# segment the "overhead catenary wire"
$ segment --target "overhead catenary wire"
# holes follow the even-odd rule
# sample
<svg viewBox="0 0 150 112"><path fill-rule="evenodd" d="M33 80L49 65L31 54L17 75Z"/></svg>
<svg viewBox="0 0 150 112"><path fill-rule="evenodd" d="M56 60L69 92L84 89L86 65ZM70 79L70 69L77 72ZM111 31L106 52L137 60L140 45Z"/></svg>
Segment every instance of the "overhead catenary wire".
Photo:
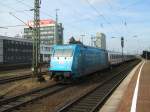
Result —
<svg viewBox="0 0 150 112"><path fill-rule="evenodd" d="M33 28L30 26L25 22L18 17L14 15L14 14L10 12L9 14L16 18L17 19L30 28Z"/></svg>
<svg viewBox="0 0 150 112"><path fill-rule="evenodd" d="M17 10L15 11L11 11L13 13L21 13L29 11L32 11L30 10ZM9 13L10 11L0 11L0 13Z"/></svg>
<svg viewBox="0 0 150 112"><path fill-rule="evenodd" d="M88 19L89 20L91 19L87 18L86 19L74 20L68 23L65 23L65 20L64 22L66 27L65 26L65 30L66 30L68 26L70 30L70 28L76 30L80 29L76 26L74 26L76 25L71 23L75 23L83 21ZM81 17L82 16L84 16L78 12L74 9L72 8L74 7L69 7L69 10L73 10L71 11L75 14L77 14ZM68 2L67 3L62 0L60 0L59 3L63 4L65 6L71 6L67 4ZM42 3L43 3L43 2L42 1ZM71 8L73 9L70 9Z"/></svg>
<svg viewBox="0 0 150 112"><path fill-rule="evenodd" d="M111 4L109 0L106 0L107 5L111 8L111 11L115 12L113 10L113 6ZM121 21L123 24L124 26L124 18L122 18L119 16L118 16Z"/></svg>
<svg viewBox="0 0 150 112"><path fill-rule="evenodd" d="M124 30L128 33L129 33L127 25L128 25L126 20L125 19L125 18L118 16L118 17L121 21L122 24L126 30ZM112 11L115 12L112 10L113 8L113 7L110 2L109 0L106 0L107 5L111 8L111 12Z"/></svg>
<svg viewBox="0 0 150 112"><path fill-rule="evenodd" d="M97 13L99 17L101 17L105 20L107 24L112 24L108 21L107 20L103 14L99 13L99 11L88 1L90 0L86 0L90 7Z"/></svg>
<svg viewBox="0 0 150 112"><path fill-rule="evenodd" d="M111 22L108 21L105 16L98 11L89 1L90 0L85 0L92 9L97 13L100 18L104 18L102 19L105 20L106 23L110 25L111 25L113 31L116 32L118 32L116 30L111 23Z"/></svg>
<svg viewBox="0 0 150 112"><path fill-rule="evenodd" d="M27 7L31 7L29 8L34 9L34 7L32 7L29 5L25 3L21 0L16 0L17 2L22 4Z"/></svg>
<svg viewBox="0 0 150 112"><path fill-rule="evenodd" d="M73 13L76 14L77 14L81 17L83 17L83 14L79 13L77 10L76 11L74 7L69 7L72 5L68 5L68 1L67 3L62 0L61 0L58 2L64 5L64 6L68 6L70 11L71 9ZM82 18L77 20L75 19L74 21L70 22L69 27L74 28L77 30L79 29L74 27L75 26L71 27L73 26L70 24L80 22L81 23L83 21L87 21L85 20L92 21L93 24L93 20L89 17L90 18ZM104 29L103 24L100 20L100 26L102 29L103 27ZM68 24L67 25L68 27ZM85 32L85 31L84 30L84 32Z"/></svg>
<svg viewBox="0 0 150 112"><path fill-rule="evenodd" d="M141 0L139 1L137 1L127 5L126 7L122 8L121 8L115 11L117 11L125 10L140 3L144 1ZM130 32L132 31L128 29L129 24L124 16L124 19L122 16L123 20L122 22L124 26L124 28L125 28L127 33L129 34L133 34ZM106 1L111 8L112 8L112 6L109 1L110 0L106 0ZM120 19L122 18L118 16Z"/></svg>
<svg viewBox="0 0 150 112"><path fill-rule="evenodd" d="M23 25L19 24L21 25L16 25L4 26L0 26L1 27L9 28L10 27L18 27L27 26L25 25L21 24Z"/></svg>
<svg viewBox="0 0 150 112"><path fill-rule="evenodd" d="M68 23L70 24L64 24L76 30L78 30L78 28L74 26L76 25L71 23L74 23L81 22L86 20L93 21L89 18L82 18L84 19L80 19L78 20L76 19L70 22ZM74 9L76 8L70 7L70 3L69 6L67 1L67 3L62 0L61 0L58 2L64 5L64 6L68 6L70 11L71 9L75 16L75 14L79 15L79 17L82 17L84 15L80 13L76 10Z"/></svg>
<svg viewBox="0 0 150 112"><path fill-rule="evenodd" d="M119 9L118 11L125 10L138 4L144 1L141 0L139 1L137 1L127 5L127 6ZM128 24L126 20L124 24L125 24L126 31L127 29L128 34L131 34L131 29L129 32L128 28Z"/></svg>
<svg viewBox="0 0 150 112"><path fill-rule="evenodd" d="M20 0L14 0L17 2L31 9L32 9L32 6L29 5ZM41 11L43 14L47 16L52 18L53 20L53 17L45 12L46 11ZM68 26L75 29L75 26L73 26L69 24L66 25ZM78 29L77 27L76 29Z"/></svg>
<svg viewBox="0 0 150 112"><path fill-rule="evenodd" d="M20 0L17 0L15 1L31 9L35 9L33 7L27 4ZM41 10L42 13L47 16L53 18L51 15L46 12Z"/></svg>
<svg viewBox="0 0 150 112"><path fill-rule="evenodd" d="M29 27L30 29L31 27L21 19L15 15L13 14L20 11L23 11L24 13L23 14L30 16L27 12L26 14L25 11L21 10L18 10L5 4L1 2L0 5L1 5L10 9L15 10L10 12L9 10L7 13L12 16L19 20L21 22L25 25ZM16 25L15 27L17 27ZM27 10L26 9L26 11L27 11ZM29 11L30 11L30 10L29 9ZM7 28L8 28L8 27L7 26Z"/></svg>
<svg viewBox="0 0 150 112"><path fill-rule="evenodd" d="M137 1L130 4L125 7L119 9L122 10L126 10L127 9L140 3L144 1L141 0L139 1Z"/></svg>
<svg viewBox="0 0 150 112"><path fill-rule="evenodd" d="M13 13L16 13L16 12L21 12L21 11L24 12L23 14L30 16L29 14L24 12L25 10L24 11L22 10L18 10L5 4L6 4L1 2L0 5L2 5L3 7L6 7L15 11L12 11L11 12L9 11L7 12L8 14L16 18L18 20L24 24L24 26L28 26L29 28L33 28L27 24L29 25ZM8 30L8 27L13 27L13 26L8 26L8 27L6 26L5 27L7 27ZM19 25L16 25L14 27L18 27ZM29 12L30 10L28 10ZM26 10L27 11L27 10Z"/></svg>
<svg viewBox="0 0 150 112"><path fill-rule="evenodd" d="M63 0L60 0L60 2L64 4L65 6L67 6L65 5L70 6L69 10L70 9L72 8L72 12L74 12L74 14L78 14L80 18L81 17L84 15L80 13L71 6L66 4L66 2L65 4ZM74 22L69 22L71 23L85 21L86 20L94 22L93 21L91 18L81 18L81 19L73 21ZM102 25L103 27L103 23L101 21L100 24L101 28L103 28Z"/></svg>
<svg viewBox="0 0 150 112"><path fill-rule="evenodd" d="M14 8L9 6L4 3L1 2L0 5L7 8L12 9L11 11L10 11L6 12L8 13L16 11L14 12L21 12L21 11L25 13L21 13L29 16L31 16L27 13L26 12L27 10L22 11L24 10L18 10ZM28 11L30 11L29 9ZM15 10L13 11L12 10Z"/></svg>

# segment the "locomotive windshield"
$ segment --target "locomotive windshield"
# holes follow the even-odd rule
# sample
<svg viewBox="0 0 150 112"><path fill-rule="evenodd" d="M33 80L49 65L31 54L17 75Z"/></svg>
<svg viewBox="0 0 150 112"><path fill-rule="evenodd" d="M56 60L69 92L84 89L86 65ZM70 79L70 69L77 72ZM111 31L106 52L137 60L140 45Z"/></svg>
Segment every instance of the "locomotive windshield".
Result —
<svg viewBox="0 0 150 112"><path fill-rule="evenodd" d="M55 49L54 51L54 55L52 56L57 57L71 57L73 53L73 50L71 49Z"/></svg>

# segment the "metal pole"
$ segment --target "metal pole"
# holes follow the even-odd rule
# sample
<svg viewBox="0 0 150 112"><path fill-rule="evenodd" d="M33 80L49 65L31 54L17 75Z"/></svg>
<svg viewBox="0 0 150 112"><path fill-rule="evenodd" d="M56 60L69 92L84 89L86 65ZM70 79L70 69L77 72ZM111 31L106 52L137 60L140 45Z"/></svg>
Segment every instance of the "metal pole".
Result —
<svg viewBox="0 0 150 112"><path fill-rule="evenodd" d="M58 39L57 41L58 37L58 16L57 11L58 13L59 9L56 9L56 15L55 28L55 33L54 40L54 44L58 44Z"/></svg>
<svg viewBox="0 0 150 112"><path fill-rule="evenodd" d="M32 35L33 33L32 41L33 45L32 54L33 52L32 57L32 67L33 75L35 78L36 74L35 70L36 72L35 68L36 70L35 63L35 41L34 30L36 29L32 29Z"/></svg>
<svg viewBox="0 0 150 112"><path fill-rule="evenodd" d="M32 61L33 69L33 75L36 76L39 81L43 80L43 77L42 77L40 72L41 71L40 58L40 0L35 0L34 3L34 22L33 37L33 63ZM39 69L40 67L40 70Z"/></svg>
<svg viewBox="0 0 150 112"><path fill-rule="evenodd" d="M123 46L122 49L122 62L124 58L123 53Z"/></svg>

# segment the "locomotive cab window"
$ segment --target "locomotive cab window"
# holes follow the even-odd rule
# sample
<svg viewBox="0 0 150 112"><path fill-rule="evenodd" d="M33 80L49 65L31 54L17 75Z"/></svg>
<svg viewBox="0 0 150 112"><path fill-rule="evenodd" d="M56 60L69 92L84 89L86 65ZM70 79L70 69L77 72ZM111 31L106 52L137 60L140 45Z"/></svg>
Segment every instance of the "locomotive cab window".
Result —
<svg viewBox="0 0 150 112"><path fill-rule="evenodd" d="M55 49L54 52L53 56L56 57L71 57L73 53L73 50L71 49Z"/></svg>
<svg viewBox="0 0 150 112"><path fill-rule="evenodd" d="M63 56L66 57L71 57L73 53L73 50L71 49L64 49L63 52Z"/></svg>
<svg viewBox="0 0 150 112"><path fill-rule="evenodd" d="M55 50L54 51L53 57L54 55L54 57L58 57L62 56L63 52L63 50L59 49Z"/></svg>

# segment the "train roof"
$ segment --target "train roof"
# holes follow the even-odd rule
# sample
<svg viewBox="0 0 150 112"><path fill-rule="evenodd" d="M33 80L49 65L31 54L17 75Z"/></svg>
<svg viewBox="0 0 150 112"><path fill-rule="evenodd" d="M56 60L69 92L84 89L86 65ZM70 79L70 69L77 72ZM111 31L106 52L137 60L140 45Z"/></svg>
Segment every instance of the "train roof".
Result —
<svg viewBox="0 0 150 112"><path fill-rule="evenodd" d="M118 54L122 55L123 54L120 52L112 51L108 51L109 54ZM135 56L132 54L126 53L122 53L125 55L132 55Z"/></svg>
<svg viewBox="0 0 150 112"><path fill-rule="evenodd" d="M60 49L67 48L74 48L78 46L81 47L90 48L99 49L105 51L107 50L99 48L98 48L90 46L86 46L82 44L64 44L62 45L53 45L53 47L58 48L62 48Z"/></svg>
<svg viewBox="0 0 150 112"><path fill-rule="evenodd" d="M112 51L106 50L109 52L107 53L116 54L121 54L121 52Z"/></svg>
<svg viewBox="0 0 150 112"><path fill-rule="evenodd" d="M64 44L62 45L52 45L54 46L52 47L57 49L58 47L58 49L69 48L74 48L78 45L74 44Z"/></svg>

